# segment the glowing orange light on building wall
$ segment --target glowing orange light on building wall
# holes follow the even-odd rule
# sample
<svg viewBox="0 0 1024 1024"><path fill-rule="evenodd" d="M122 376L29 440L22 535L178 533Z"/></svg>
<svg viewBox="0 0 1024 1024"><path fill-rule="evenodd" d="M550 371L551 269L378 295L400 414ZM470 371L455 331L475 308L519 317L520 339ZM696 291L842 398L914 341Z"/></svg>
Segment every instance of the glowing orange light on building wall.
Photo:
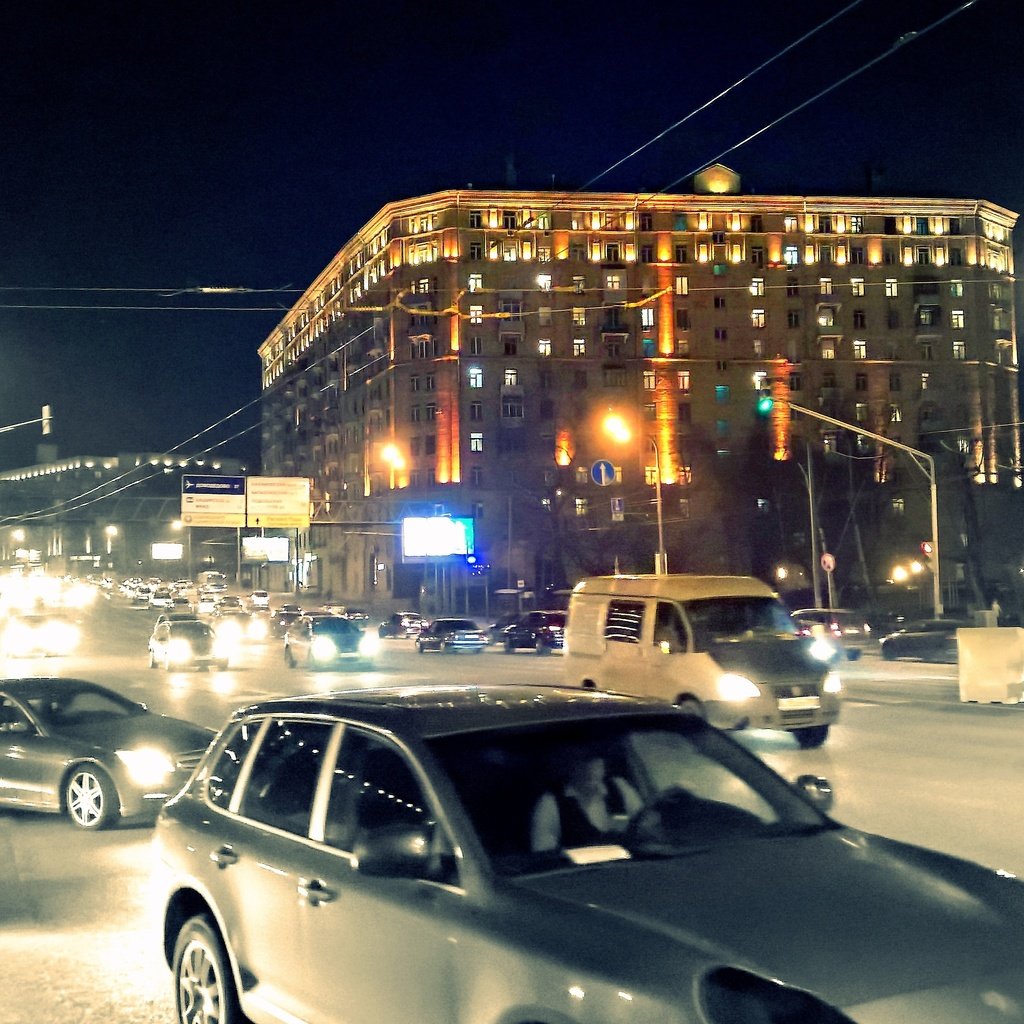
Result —
<svg viewBox="0 0 1024 1024"><path fill-rule="evenodd" d="M673 283L673 268L668 266L658 266L658 281L661 294L657 300L658 326L658 351L662 356L669 357L673 355L675 346L674 341L674 305L672 289Z"/></svg>
<svg viewBox="0 0 1024 1024"><path fill-rule="evenodd" d="M458 353L461 349L461 319L459 313L451 314L449 319L450 327L450 348L453 353Z"/></svg>
<svg viewBox="0 0 1024 1024"><path fill-rule="evenodd" d="M571 464L575 451L575 447L572 442L570 432L566 429L561 429L556 434L555 441L555 445L553 457L556 464L563 467Z"/></svg>
<svg viewBox="0 0 1024 1024"><path fill-rule="evenodd" d="M670 233L662 232L657 235L657 258L659 262L663 263L671 261L673 253L672 246L672 237Z"/></svg>

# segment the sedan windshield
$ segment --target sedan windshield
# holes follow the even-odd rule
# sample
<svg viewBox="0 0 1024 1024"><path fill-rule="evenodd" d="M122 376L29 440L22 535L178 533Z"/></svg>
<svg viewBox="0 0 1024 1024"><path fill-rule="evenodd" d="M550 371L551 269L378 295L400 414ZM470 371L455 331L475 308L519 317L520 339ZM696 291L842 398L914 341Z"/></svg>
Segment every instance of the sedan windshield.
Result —
<svg viewBox="0 0 1024 1024"><path fill-rule="evenodd" d="M40 680L38 684L28 687L12 688L10 695L29 708L35 717L42 724L55 729L100 720L141 716L148 713L145 707L106 689L84 681L62 679L58 680Z"/></svg>
<svg viewBox="0 0 1024 1024"><path fill-rule="evenodd" d="M601 860L682 856L723 844L757 840L827 827L830 823L751 754L700 721L674 715L581 722L441 738L430 744L450 776L497 873L520 874Z"/></svg>

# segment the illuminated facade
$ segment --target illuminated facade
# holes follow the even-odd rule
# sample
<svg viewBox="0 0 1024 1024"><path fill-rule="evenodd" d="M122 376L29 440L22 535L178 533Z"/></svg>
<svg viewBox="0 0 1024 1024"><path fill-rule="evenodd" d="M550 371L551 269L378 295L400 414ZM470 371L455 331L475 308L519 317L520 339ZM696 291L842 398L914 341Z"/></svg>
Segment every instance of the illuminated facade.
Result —
<svg viewBox="0 0 1024 1024"><path fill-rule="evenodd" d="M453 190L388 204L345 245L262 344L264 473L313 477L315 520L306 541L312 584L340 596L405 594L394 528L402 516L434 511L476 516L480 557L492 565L491 586L542 586L558 576L536 560L542 515L561 512L577 533L601 534L606 572L633 541L652 552L652 495L656 460L660 465L671 568L743 569L727 536L714 536L725 481L755 437L782 462L802 453L804 440L845 449L832 428L791 415L779 400L766 424L755 413L757 392L767 392L917 447L940 435L970 463L975 484L1020 487L1020 431L999 428L1019 420L1011 236L1017 215L983 200L740 195L737 175L719 165L696 176L693 193L674 195ZM852 435L852 451L871 462L879 485L899 486L891 452ZM607 411L619 412L635 423L634 440L616 448L599 428ZM597 459L608 459L622 471L616 486L599 488L589 472ZM619 529L609 497L622 497ZM620 568L651 570L630 556ZM566 548L561 527L547 539Z"/></svg>

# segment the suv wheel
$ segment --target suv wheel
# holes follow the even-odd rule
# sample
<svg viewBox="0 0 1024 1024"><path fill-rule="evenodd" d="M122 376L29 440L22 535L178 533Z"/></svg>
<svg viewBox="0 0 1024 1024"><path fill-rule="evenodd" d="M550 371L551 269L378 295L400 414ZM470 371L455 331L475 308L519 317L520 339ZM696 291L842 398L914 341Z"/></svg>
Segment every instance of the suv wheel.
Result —
<svg viewBox="0 0 1024 1024"><path fill-rule="evenodd" d="M186 922L176 940L172 964L175 988L175 1020L181 1024L199 1024L204 1021L219 1024L242 1024L242 1017L230 965L223 943L206 915L199 915Z"/></svg>
<svg viewBox="0 0 1024 1024"><path fill-rule="evenodd" d="M792 730L799 745L802 749L812 749L820 747L825 743L829 733L829 724L815 725Z"/></svg>

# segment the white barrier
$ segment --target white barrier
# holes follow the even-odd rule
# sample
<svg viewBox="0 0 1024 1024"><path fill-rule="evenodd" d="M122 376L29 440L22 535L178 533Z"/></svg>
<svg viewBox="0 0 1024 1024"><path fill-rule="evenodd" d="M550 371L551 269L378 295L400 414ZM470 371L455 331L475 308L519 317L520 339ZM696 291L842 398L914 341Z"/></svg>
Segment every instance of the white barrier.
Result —
<svg viewBox="0 0 1024 1024"><path fill-rule="evenodd" d="M961 701L1009 704L1020 703L1024 694L1024 629L1013 627L992 628L961 628L957 630L958 651L959 687Z"/></svg>

